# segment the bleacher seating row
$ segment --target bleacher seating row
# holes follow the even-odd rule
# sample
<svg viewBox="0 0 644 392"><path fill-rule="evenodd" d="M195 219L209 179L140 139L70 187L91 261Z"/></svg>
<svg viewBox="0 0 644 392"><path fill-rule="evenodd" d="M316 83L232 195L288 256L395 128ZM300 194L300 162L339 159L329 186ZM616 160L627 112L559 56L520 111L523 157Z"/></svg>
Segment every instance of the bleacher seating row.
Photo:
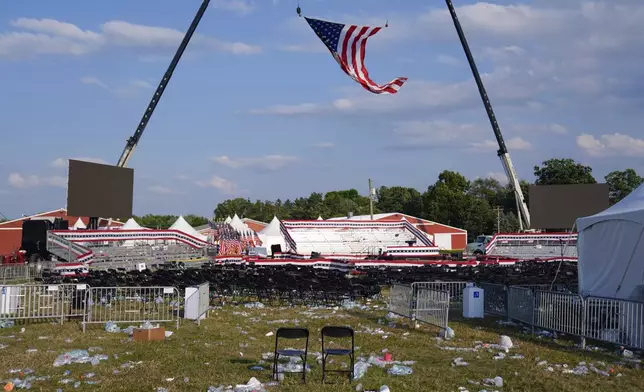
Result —
<svg viewBox="0 0 644 392"><path fill-rule="evenodd" d="M363 256L377 254L384 251L389 246L406 246L407 242L417 240L416 236L401 222L380 224L374 222L355 224L351 224L335 222L322 224L314 222L306 222L309 224L294 224L288 221L285 225L290 236L297 245L298 254L306 255L316 251L322 255L349 256Z"/></svg>

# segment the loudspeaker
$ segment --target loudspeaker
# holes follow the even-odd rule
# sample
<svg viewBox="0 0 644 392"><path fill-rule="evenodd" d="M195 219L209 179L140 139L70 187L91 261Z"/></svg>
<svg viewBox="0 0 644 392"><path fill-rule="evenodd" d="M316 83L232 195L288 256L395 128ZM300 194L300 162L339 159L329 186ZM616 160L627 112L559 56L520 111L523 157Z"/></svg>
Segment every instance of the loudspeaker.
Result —
<svg viewBox="0 0 644 392"><path fill-rule="evenodd" d="M64 220L61 218L55 218L53 226L53 230L68 230L69 228L69 222L68 220Z"/></svg>
<svg viewBox="0 0 644 392"><path fill-rule="evenodd" d="M52 229L52 223L47 220L28 220L23 222L22 231L22 238L21 249L26 251L28 257L35 253L44 252L46 249L46 237L47 231Z"/></svg>

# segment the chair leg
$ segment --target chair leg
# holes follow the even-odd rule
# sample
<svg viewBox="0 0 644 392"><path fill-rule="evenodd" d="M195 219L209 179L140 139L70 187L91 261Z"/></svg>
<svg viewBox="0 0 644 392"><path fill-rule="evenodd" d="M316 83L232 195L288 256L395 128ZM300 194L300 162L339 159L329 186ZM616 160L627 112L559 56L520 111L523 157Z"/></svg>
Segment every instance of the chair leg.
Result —
<svg viewBox="0 0 644 392"><path fill-rule="evenodd" d="M274 381L279 381L278 376L278 358L279 354L275 353L274 355L273 370L273 377Z"/></svg>
<svg viewBox="0 0 644 392"><path fill-rule="evenodd" d="M327 356L323 354L322 363L322 383L326 382L325 381L326 375L326 362Z"/></svg>

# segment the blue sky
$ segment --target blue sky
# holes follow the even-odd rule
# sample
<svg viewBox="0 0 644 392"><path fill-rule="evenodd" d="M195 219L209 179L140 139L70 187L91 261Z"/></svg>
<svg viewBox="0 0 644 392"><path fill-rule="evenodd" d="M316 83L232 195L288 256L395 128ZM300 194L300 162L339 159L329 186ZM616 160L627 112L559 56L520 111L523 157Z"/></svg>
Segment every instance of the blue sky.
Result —
<svg viewBox="0 0 644 392"><path fill-rule="evenodd" d="M300 0L305 15L346 23L376 25L389 21L390 26L369 41L366 63L373 79L381 84L401 75L410 78L397 95L373 95L345 76L307 24L295 15L295 0L213 0L128 166L135 168L135 213L210 213L220 200L237 196L261 199L289 198L350 187L366 191L369 176L376 185L403 185L425 190L443 169L457 170L471 178L489 175L502 178L493 136L443 0L408 0L403 3L380 0ZM201 1L197 0L81 1L4 1L0 3L0 135L0 213L10 217L65 206L66 158L87 159L115 164ZM457 10L480 68L520 178L533 180L532 167L551 157L571 157L591 166L600 180L608 171L631 167L643 173L644 137L641 109L644 98L644 42L639 38L644 20L644 3L635 0L587 1L493 1L489 3L455 0Z"/></svg>

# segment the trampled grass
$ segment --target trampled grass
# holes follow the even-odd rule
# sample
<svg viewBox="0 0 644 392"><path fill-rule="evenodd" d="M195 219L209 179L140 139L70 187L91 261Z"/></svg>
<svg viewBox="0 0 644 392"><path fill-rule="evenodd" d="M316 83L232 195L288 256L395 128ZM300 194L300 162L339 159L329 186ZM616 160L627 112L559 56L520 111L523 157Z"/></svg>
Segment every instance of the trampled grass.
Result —
<svg viewBox="0 0 644 392"><path fill-rule="evenodd" d="M465 387L470 391L488 390L511 391L585 392L594 391L641 391L644 386L644 373L640 370L613 364L620 360L617 355L579 350L570 342L536 338L511 327L503 327L491 322L454 321L451 325L457 336L449 342L437 342L437 329L425 326L412 330L404 319L393 320L396 326L390 326L385 307L374 303L367 310L270 307L262 309L249 309L242 306L228 306L213 311L200 325L185 321L179 330L167 326L174 334L164 342L132 342L125 333L106 333L101 326L92 326L83 334L78 324L28 324L0 330L0 343L8 346L0 351L0 379L25 378L19 374L9 374L11 369L34 369L33 376L51 376L49 380L32 382L32 391L74 391L154 391L158 386L172 391L205 391L211 386L244 384L253 376L265 383L271 379L270 361L266 361L264 371L249 370L251 366L260 363L262 353L273 352L274 336L264 336L282 326L297 326L310 328L309 353L321 351L319 336L323 325L348 325L356 330L357 355L367 357L372 353L382 356L382 350L387 348L395 360L415 362L412 375L396 376L387 374L386 369L371 365L363 379L349 383L347 377L331 375L328 384L321 384L321 366L309 355L310 372L304 386L297 375L289 375L279 386L269 387L269 391L317 392L326 391L354 391L357 384L362 384L365 390L378 390L381 385L388 385L391 391L458 391L458 387ZM476 341L497 343L501 333L511 336L515 346L509 354L521 354L526 358L494 360L495 351L461 352L440 349L438 345L458 347L474 347ZM110 358L95 366L88 364L73 364L62 367L53 367L54 359L67 350L97 347ZM592 362L603 361L614 370L614 375L607 377L592 373L584 376L565 374L554 364L567 364L571 369L581 361ZM60 380L88 381L82 377L89 372L97 373L91 380L100 382L94 385L83 384L76 390L72 384L61 384ZM478 381L499 376L505 380L502 388L471 384L469 380ZM454 357L462 357L470 366L451 366ZM545 366L537 366L537 359L548 361L555 371L547 371ZM128 370L120 366L127 361L142 362ZM333 366L348 361L337 357ZM295 346L295 342L286 341L286 345Z"/></svg>

